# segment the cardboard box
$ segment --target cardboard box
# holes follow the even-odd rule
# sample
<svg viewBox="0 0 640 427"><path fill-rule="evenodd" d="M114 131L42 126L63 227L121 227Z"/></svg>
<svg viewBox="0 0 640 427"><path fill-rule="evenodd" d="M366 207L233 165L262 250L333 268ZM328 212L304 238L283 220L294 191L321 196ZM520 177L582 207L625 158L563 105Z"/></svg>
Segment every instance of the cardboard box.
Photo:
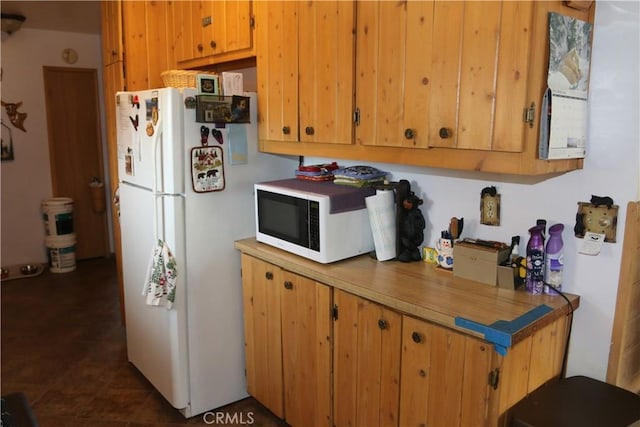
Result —
<svg viewBox="0 0 640 427"><path fill-rule="evenodd" d="M517 286L516 285L514 273L514 269L510 266L498 266L497 270L498 278L498 287L502 288L515 290Z"/></svg>
<svg viewBox="0 0 640 427"><path fill-rule="evenodd" d="M498 265L508 259L510 255L510 248L499 249L466 242L456 242L453 248L453 272L454 276L460 277L472 280L494 286L498 285Z"/></svg>

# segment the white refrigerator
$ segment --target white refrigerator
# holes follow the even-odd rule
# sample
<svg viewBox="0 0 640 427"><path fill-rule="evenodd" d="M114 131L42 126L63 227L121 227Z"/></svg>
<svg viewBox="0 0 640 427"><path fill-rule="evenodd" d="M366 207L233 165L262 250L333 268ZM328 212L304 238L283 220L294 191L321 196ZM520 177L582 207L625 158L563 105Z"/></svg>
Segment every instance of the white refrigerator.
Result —
<svg viewBox="0 0 640 427"><path fill-rule="evenodd" d="M234 240L255 235L253 184L259 181L290 177L298 165L295 159L257 152L257 103L255 94L245 94L250 100L250 124L227 124L221 128L212 123L196 123L195 89L164 88L156 90L117 93L116 100L119 188L119 217L121 230L127 350L129 360L175 408L190 417L247 397L245 376L240 255L234 247ZM175 292L171 308L159 297L159 305L154 305L143 294L151 276L153 253L160 241L175 261L175 277L170 281Z"/></svg>

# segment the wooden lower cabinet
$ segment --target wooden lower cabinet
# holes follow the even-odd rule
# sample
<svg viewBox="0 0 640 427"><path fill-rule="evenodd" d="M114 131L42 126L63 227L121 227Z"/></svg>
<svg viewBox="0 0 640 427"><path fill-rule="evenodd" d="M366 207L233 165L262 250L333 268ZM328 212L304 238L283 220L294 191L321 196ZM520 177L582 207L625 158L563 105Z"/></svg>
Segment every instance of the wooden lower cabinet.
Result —
<svg viewBox="0 0 640 427"><path fill-rule="evenodd" d="M283 271L283 281L281 285L282 347L282 359L284 383L284 397L285 419L291 426L331 426L331 291L330 287L287 271Z"/></svg>
<svg viewBox="0 0 640 427"><path fill-rule="evenodd" d="M294 426L444 426L448 427L487 426L505 426L507 410L538 387L561 373L570 315L539 322L533 333L519 339L502 354L490 343L476 336L400 313L383 305L291 272L278 266L242 253L242 265L245 332L246 368L248 392L275 414Z"/></svg>
<svg viewBox="0 0 640 427"><path fill-rule="evenodd" d="M334 302L337 312L334 324L334 364L333 379L334 385L333 406L334 422L335 427L350 426L397 426L400 390L400 369L402 318L400 314L381 305L339 290L334 290Z"/></svg>
<svg viewBox="0 0 640 427"><path fill-rule="evenodd" d="M490 388L488 378L493 350L491 346L483 341L451 330L443 327L407 316L403 316L401 385L400 400L400 426L479 426L486 425L487 409Z"/></svg>
<svg viewBox="0 0 640 427"><path fill-rule="evenodd" d="M243 254L241 258L243 293L246 376L248 393L253 396L278 417L284 418L282 362L281 317L281 305L280 298L282 278L282 271L279 267Z"/></svg>
<svg viewBox="0 0 640 427"><path fill-rule="evenodd" d="M403 315L402 354L400 404L400 426L505 426L505 413L520 400L538 387L561 373L567 331L568 317L561 317L546 325L508 349L504 356L499 354L489 342L428 322Z"/></svg>
<svg viewBox="0 0 640 427"><path fill-rule="evenodd" d="M331 288L285 270L277 266L243 254L242 259L243 306L244 310L247 391L278 417L285 419L291 426L331 426L331 315Z"/></svg>

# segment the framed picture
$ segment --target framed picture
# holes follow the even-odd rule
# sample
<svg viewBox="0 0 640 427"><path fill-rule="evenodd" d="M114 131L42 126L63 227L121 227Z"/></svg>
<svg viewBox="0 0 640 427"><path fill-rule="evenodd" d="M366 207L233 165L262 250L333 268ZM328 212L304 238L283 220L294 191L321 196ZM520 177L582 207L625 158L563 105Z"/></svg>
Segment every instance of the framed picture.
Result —
<svg viewBox="0 0 640 427"><path fill-rule="evenodd" d="M204 74L197 74L196 77L196 86L199 93L203 94L216 95L220 95L219 77L218 75Z"/></svg>
<svg viewBox="0 0 640 427"><path fill-rule="evenodd" d="M242 96L221 96L199 95L196 98L196 122L201 123L250 123L250 98Z"/></svg>

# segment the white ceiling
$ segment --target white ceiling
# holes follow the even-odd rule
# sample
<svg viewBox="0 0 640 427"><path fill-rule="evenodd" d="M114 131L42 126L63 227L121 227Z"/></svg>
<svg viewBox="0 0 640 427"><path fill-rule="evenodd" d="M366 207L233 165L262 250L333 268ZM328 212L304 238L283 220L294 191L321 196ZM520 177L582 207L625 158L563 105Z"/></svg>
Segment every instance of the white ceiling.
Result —
<svg viewBox="0 0 640 427"><path fill-rule="evenodd" d="M100 34L100 1L94 0L86 1L9 1L1 0L0 5L1 13L21 14L27 18L21 27L24 28L71 32L94 34Z"/></svg>

